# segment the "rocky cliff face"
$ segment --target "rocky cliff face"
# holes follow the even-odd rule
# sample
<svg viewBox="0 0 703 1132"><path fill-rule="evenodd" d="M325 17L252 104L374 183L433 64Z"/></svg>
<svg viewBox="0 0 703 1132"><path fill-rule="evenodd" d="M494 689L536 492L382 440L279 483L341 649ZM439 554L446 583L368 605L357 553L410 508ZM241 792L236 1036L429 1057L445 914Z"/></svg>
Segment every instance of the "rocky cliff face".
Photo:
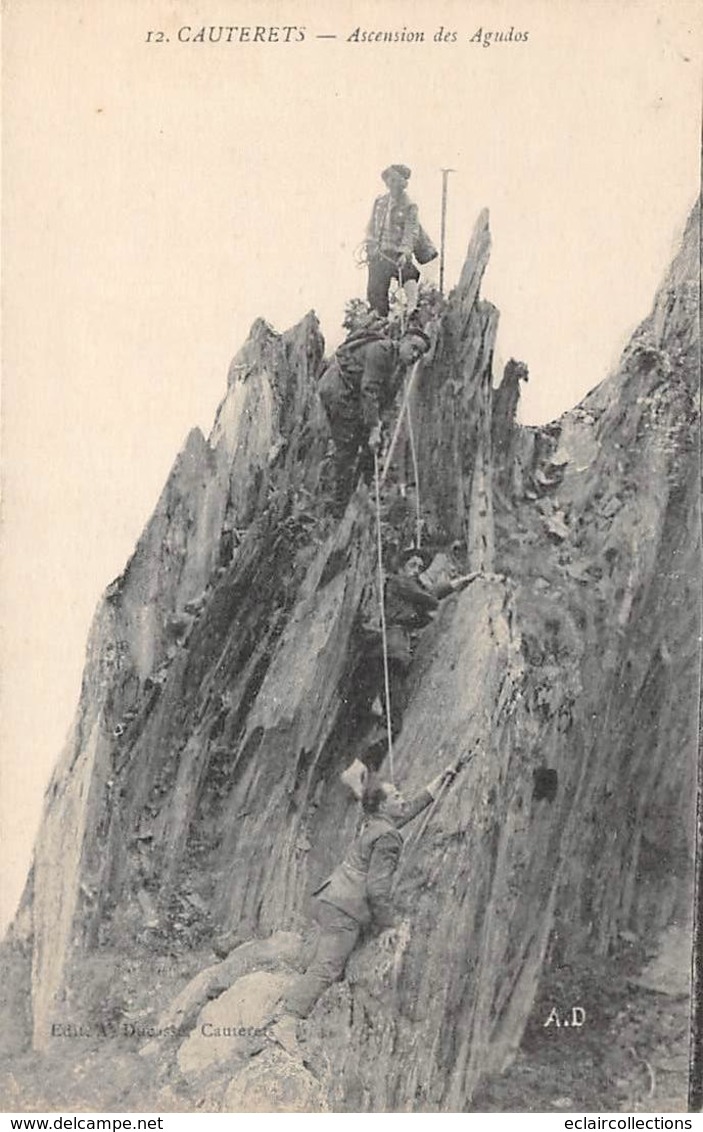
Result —
<svg viewBox="0 0 703 1132"><path fill-rule="evenodd" d="M653 948L664 929L691 924L697 743L697 678L700 641L698 210L650 316L637 332L614 373L560 420L542 428L521 428L506 414L491 421L492 353L499 313L479 295L490 246L487 214L477 222L460 282L441 312L433 358L424 365L413 402L425 538L440 550L460 543L461 565L480 574L465 591L446 600L417 643L395 757L397 783L412 792L477 741L480 749L406 848L396 895L407 924L392 955L371 939L353 955L346 980L326 993L306 1025L306 1067L271 1045L223 1055L205 1089L213 1104L242 1109L276 1093L283 1108L395 1111L467 1109L484 1084L511 1063L532 1014L541 979L553 965L612 954L623 934ZM188 1016L218 989L283 976L304 954L310 891L335 865L357 826L357 807L338 780L357 742L353 678L363 654L360 629L378 603L373 502L362 485L339 523L325 512L327 432L315 388L325 345L311 313L285 335L258 321L230 369L227 392L208 440L195 430L177 460L152 518L122 576L108 588L94 619L76 722L51 783L16 939L31 942L33 1046L47 1051L57 1017L87 1009L86 971L124 956L207 956L213 935L233 931L241 944L265 938L299 941L200 981ZM120 1006L123 1017L154 1021L167 1007L166 989L147 1003ZM400 499L388 502L383 522L412 531L412 507ZM162 1073L189 1076L172 1034L162 1050Z"/></svg>

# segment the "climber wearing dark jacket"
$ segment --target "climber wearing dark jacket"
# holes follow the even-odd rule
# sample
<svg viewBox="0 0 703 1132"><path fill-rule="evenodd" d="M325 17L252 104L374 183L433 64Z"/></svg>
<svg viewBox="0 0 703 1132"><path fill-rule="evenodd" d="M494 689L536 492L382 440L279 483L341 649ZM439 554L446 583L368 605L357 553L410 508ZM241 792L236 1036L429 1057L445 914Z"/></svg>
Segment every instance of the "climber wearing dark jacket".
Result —
<svg viewBox="0 0 703 1132"><path fill-rule="evenodd" d="M430 624L442 600L464 588L477 576L473 573L434 583L424 573L425 563L421 554L413 550L400 570L388 575L385 585L385 606L386 638L391 711L392 736L397 736L402 724L405 696L404 692L405 676L413 657L413 643L418 631ZM378 694L385 700L383 645L380 623L376 622L362 627L362 658L353 678L355 697L361 711L366 710ZM369 751L366 763L371 769L377 770L384 752L382 743L378 749ZM359 723L363 728L364 722L361 718Z"/></svg>
<svg viewBox="0 0 703 1132"><path fill-rule="evenodd" d="M319 382L318 391L329 422L335 449L335 513L342 514L355 485L355 475L362 474L369 483L373 475L373 453L379 450L381 438L381 415L391 404L402 383L405 372L430 346L429 338L419 328L409 327L397 343L377 332L358 332L351 335L337 350ZM357 463L360 448L361 456Z"/></svg>
<svg viewBox="0 0 703 1132"><path fill-rule="evenodd" d="M406 801L391 783L381 783L366 789L362 801L365 817L362 827L343 862L314 894L318 901L316 916L321 928L314 957L307 970L285 997L283 1007L285 1013L299 1017L306 1017L321 994L343 975L346 963L363 930L372 927L382 930L393 926L391 890L403 843L399 830L433 801L445 781L454 777L457 767L450 766L411 801Z"/></svg>

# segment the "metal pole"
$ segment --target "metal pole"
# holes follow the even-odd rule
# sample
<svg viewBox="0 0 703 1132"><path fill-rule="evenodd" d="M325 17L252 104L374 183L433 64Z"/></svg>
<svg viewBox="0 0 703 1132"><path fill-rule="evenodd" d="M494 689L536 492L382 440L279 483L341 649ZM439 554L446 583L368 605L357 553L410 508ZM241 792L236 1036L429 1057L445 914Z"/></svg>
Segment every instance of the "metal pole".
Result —
<svg viewBox="0 0 703 1132"><path fill-rule="evenodd" d="M444 295L444 273L445 251L446 221L447 199L447 189L448 175L456 170L449 168L442 168L442 181L441 229L440 269L439 270L439 289L440 295Z"/></svg>

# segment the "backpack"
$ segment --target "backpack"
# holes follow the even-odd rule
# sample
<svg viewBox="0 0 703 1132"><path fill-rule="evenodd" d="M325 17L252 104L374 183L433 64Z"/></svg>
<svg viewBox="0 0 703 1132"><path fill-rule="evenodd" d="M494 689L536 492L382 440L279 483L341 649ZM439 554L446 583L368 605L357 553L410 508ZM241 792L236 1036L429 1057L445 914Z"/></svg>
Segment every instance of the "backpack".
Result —
<svg viewBox="0 0 703 1132"><path fill-rule="evenodd" d="M373 320L369 325L352 332L336 350L335 355L340 368L344 369L348 363L354 363L359 350L375 342L391 342L387 324L384 319L379 325L379 320L374 324Z"/></svg>
<svg viewBox="0 0 703 1132"><path fill-rule="evenodd" d="M424 265L435 259L439 254L437 249L433 242L421 224L420 223L418 234L413 249L413 253L417 261L420 265Z"/></svg>

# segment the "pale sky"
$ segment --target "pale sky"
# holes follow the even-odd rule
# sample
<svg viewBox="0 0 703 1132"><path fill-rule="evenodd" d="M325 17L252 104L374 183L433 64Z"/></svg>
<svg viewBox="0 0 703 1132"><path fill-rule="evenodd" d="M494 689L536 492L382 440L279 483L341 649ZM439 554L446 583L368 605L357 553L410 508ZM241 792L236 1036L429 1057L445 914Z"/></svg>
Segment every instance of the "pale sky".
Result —
<svg viewBox="0 0 703 1132"><path fill-rule="evenodd" d="M100 593L124 567L190 427L208 430L225 385L228 362L259 315L283 331L314 307L331 346L339 342L344 301L365 291L365 274L353 262L385 165L399 160L413 169L409 192L437 244L442 167L450 167L446 282L456 282L474 221L484 205L490 209L494 248L482 293L501 309L497 363L518 356L531 367L521 418L537 424L560 414L607 374L636 324L647 314L699 188L702 6L689 0L567 0L496 2L288 2L224 0L5 0L3 60L3 408L4 508L3 516L2 925L12 912L25 877L43 793L76 706L88 627ZM304 26L303 43L179 43L203 26ZM350 43L354 28L424 30L424 43ZM527 43L472 44L477 29L508 32L528 30ZM457 32L456 42L433 43L439 25ZM168 43L145 42L148 30L163 30Z"/></svg>

